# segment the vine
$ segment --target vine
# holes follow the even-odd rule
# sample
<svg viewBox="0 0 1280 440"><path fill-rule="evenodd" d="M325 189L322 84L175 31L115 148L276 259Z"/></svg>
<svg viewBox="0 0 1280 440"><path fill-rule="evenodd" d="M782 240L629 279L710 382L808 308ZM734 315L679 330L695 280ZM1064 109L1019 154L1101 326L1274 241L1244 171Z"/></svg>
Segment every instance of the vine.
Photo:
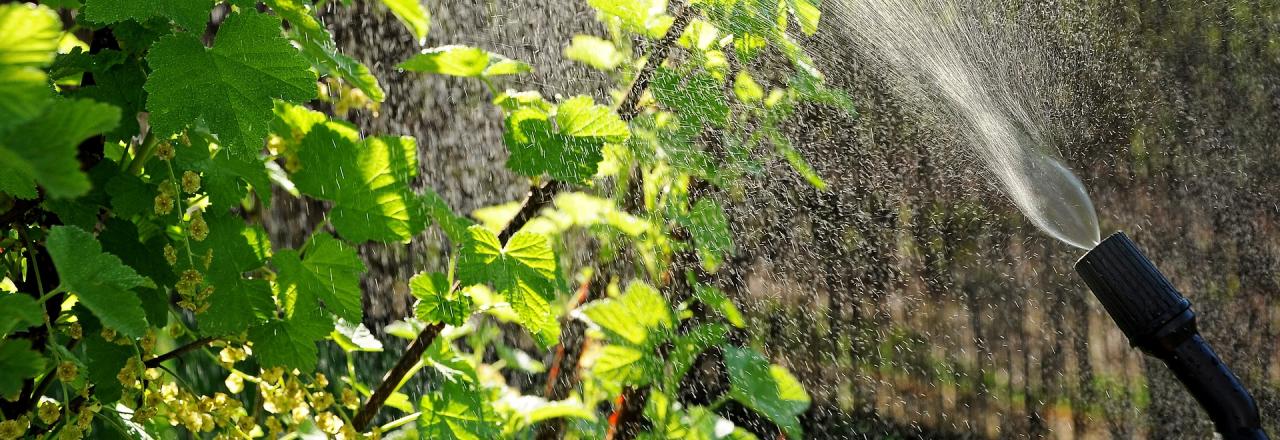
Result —
<svg viewBox="0 0 1280 440"><path fill-rule="evenodd" d="M564 56L605 72L617 85L615 104L584 95L547 100L537 92L498 88L536 67L480 48L452 45L425 49L398 66L408 73L474 78L486 87L503 115L507 168L529 178L530 192L520 201L459 216L431 189L418 190L417 141L405 135L365 136L341 115L374 110L388 97L368 68L340 52L309 0L48 0L0 5L0 315L0 438L102 436L282 437L310 433L347 438L413 434L423 438L571 437L752 438L755 434L729 421L726 404L745 406L791 439L803 436L798 417L810 404L797 379L754 349L735 342L747 324L728 294L716 288L716 274L736 248L721 201L734 196L743 177L762 173L766 160L783 160L818 189L826 186L787 142L782 129L797 106L808 102L853 110L848 98L827 88L792 36L816 31L819 9L808 0L731 1L589 0L609 34L574 36ZM364 326L360 280L367 269L354 248L365 243L404 244L433 227L445 232L448 267L402 280L417 299L413 313L384 331L410 340L404 352L392 353ZM260 223L273 195L325 202L325 219L300 248L272 243ZM725 391L701 400L680 397L692 367L712 359L729 379ZM382 0L420 45L426 41L431 14L415 0ZM360 356L394 357L393 367L375 384L363 384L353 361ZM583 231L598 255L591 267L573 267L560 256L583 245ZM320 360L322 344L345 353L345 373ZM786 62L791 72L751 73L754 59ZM545 386L513 387L504 379L516 372L546 379Z"/></svg>

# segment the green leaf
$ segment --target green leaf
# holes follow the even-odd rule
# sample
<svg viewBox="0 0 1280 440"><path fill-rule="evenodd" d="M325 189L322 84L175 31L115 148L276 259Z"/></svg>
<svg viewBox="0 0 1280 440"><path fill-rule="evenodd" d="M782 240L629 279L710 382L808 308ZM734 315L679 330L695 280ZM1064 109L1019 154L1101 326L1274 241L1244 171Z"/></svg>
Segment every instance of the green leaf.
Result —
<svg viewBox="0 0 1280 440"><path fill-rule="evenodd" d="M725 364L730 376L730 396L747 407L761 414L784 430L790 438L802 438L803 434L797 416L807 410L810 404L810 398L796 379L782 367L772 365L760 354L752 350L733 347L723 347Z"/></svg>
<svg viewBox="0 0 1280 440"><path fill-rule="evenodd" d="M434 191L427 188L421 196L422 204L430 215L440 226L450 240L456 244L465 243L469 238L468 228L476 223L465 217L456 215L444 200Z"/></svg>
<svg viewBox="0 0 1280 440"><path fill-rule="evenodd" d="M430 12L418 2L421 0L382 0L382 2L413 35L416 39L419 45L425 44L426 38L430 30L431 18Z"/></svg>
<svg viewBox="0 0 1280 440"><path fill-rule="evenodd" d="M499 418L476 385L451 381L445 381L440 388L422 397L418 408L421 412L416 422L419 439L444 439L477 440L497 438Z"/></svg>
<svg viewBox="0 0 1280 440"><path fill-rule="evenodd" d="M5 336L12 332L43 324L45 312L40 303L36 302L32 296L22 293L0 294L0 336Z"/></svg>
<svg viewBox="0 0 1280 440"><path fill-rule="evenodd" d="M0 65L38 67L46 66L53 60L61 37L62 25L55 11L47 7L21 3L0 5Z"/></svg>
<svg viewBox="0 0 1280 440"><path fill-rule="evenodd" d="M45 73L39 69L49 64L54 59L61 36L62 25L55 11L47 7L19 3L0 5L0 134L8 129L36 117L49 103L53 95ZM6 191L4 181L8 179L0 178L0 191Z"/></svg>
<svg viewBox="0 0 1280 440"><path fill-rule="evenodd" d="M594 176L603 157L602 150L606 142L620 143L626 141L630 135L629 128L614 111L605 106L596 104L592 98L585 96L577 96L557 106L555 116L557 130L553 127L548 114L540 109L532 106L521 107L509 114L506 122L507 128L504 139L511 154L506 165L514 171L529 176L549 175L553 178L568 182L582 182Z"/></svg>
<svg viewBox="0 0 1280 440"><path fill-rule="evenodd" d="M732 300L727 297L721 290L713 286L697 282L694 280L692 284L695 292L693 297L715 310L719 311L730 324L738 328L744 328L746 323L741 313Z"/></svg>
<svg viewBox="0 0 1280 440"><path fill-rule="evenodd" d="M455 326L461 326L472 313L472 299L451 286L447 277L441 273L428 273L424 272L414 276L410 281L411 293L419 300L415 306L416 317L424 322L431 323L441 322Z"/></svg>
<svg viewBox="0 0 1280 440"><path fill-rule="evenodd" d="M120 118L120 111L116 107L85 100L60 100L47 107L43 113L21 125L0 138L0 174L9 174L9 179L0 180L0 190L24 198L33 198L35 194L30 182L34 180L42 186L51 197L61 198L81 196L90 190L89 178L80 170L80 164L76 157L78 144L89 137L108 131L115 127Z"/></svg>
<svg viewBox="0 0 1280 440"><path fill-rule="evenodd" d="M818 29L818 25L821 13L818 4L817 0L812 1L808 0L788 0L788 6L790 11L800 24L803 33L807 35L814 35Z"/></svg>
<svg viewBox="0 0 1280 440"><path fill-rule="evenodd" d="M313 235L304 248L301 258L297 250L287 249L277 252L271 260L277 269L277 282L281 291L293 296L291 303L286 300L283 308L288 316L304 311L323 309L349 322L361 322L363 317L359 279L366 270L355 249L327 234L318 233ZM332 330L331 325L325 334Z"/></svg>
<svg viewBox="0 0 1280 440"><path fill-rule="evenodd" d="M699 126L710 124L723 127L728 121L729 107L724 95L722 83L709 73L701 72L684 75L676 71L664 68L659 68L651 84L651 90L656 100L666 108L680 114L683 123Z"/></svg>
<svg viewBox="0 0 1280 440"><path fill-rule="evenodd" d="M675 321L668 303L657 290L648 284L641 281L635 281L628 285L626 292L615 298L609 298L595 301L584 307L583 312L592 322L606 331L612 341L642 347L651 347L666 340L666 332L672 329Z"/></svg>
<svg viewBox="0 0 1280 440"><path fill-rule="evenodd" d="M547 237L538 234L523 232L515 233L504 246L500 244L496 235L482 226L476 225L467 229L470 239L464 244L459 261L458 276L464 285L477 284L490 284L505 297L520 319L520 324L533 334L542 347L549 347L555 344L559 337L559 325L551 306L556 290L555 284L558 274L557 262Z"/></svg>
<svg viewBox="0 0 1280 440"><path fill-rule="evenodd" d="M270 7L292 26L289 36L299 44L303 56L324 75L336 75L360 90L373 101L382 102L385 98L385 93L378 83L377 79L364 64L340 53L332 36L312 14L310 3L296 0L268 0Z"/></svg>
<svg viewBox="0 0 1280 440"><path fill-rule="evenodd" d="M330 222L344 238L353 242L378 241L394 241L407 242L425 228L427 211L423 205L424 200L411 191L409 183L417 173L416 141L412 138L387 136L356 141L356 133L348 127L333 123L314 126L302 140L298 157L301 169L292 175L296 187L302 192L321 199L334 201L334 205L329 214Z"/></svg>
<svg viewBox="0 0 1280 440"><path fill-rule="evenodd" d="M5 373L0 375L0 396L10 401L16 401L26 379L34 378L45 370L45 359L38 353L31 349L31 341L24 339L6 340L0 341L0 370Z"/></svg>
<svg viewBox="0 0 1280 440"><path fill-rule="evenodd" d="M727 329L722 323L701 324L686 333L676 337L672 344L672 348L665 363L672 368L666 378L667 383L674 385L679 383L700 355L708 349L722 344L726 341Z"/></svg>
<svg viewBox="0 0 1280 440"><path fill-rule="evenodd" d="M257 153L262 147L274 106L273 99L297 103L316 97L316 75L294 47L281 36L281 22L273 16L250 12L242 12L229 16L220 27L213 48L207 50L196 36L183 33L162 37L151 49L147 59L153 71L145 86L152 127L160 136L176 133L199 119L235 154L246 155Z"/></svg>
<svg viewBox="0 0 1280 440"><path fill-rule="evenodd" d="M657 369L656 359L652 355L638 349L619 345L605 345L592 367L593 374L603 379L613 381L623 385L642 386L651 383Z"/></svg>
<svg viewBox="0 0 1280 440"><path fill-rule="evenodd" d="M490 53L482 49L473 47L456 45L449 45L424 50L419 54L399 64L398 67L409 71L465 77L478 77L489 67L491 58Z"/></svg>
<svg viewBox="0 0 1280 440"><path fill-rule="evenodd" d="M265 253L261 248L269 248L263 231L258 227L251 228L239 217L225 210L206 210L204 217L209 228L208 238L201 242L190 241L193 253L199 258L209 252L213 254L212 264L205 273L205 283L215 289L209 299L209 308L196 316L200 332L207 336L219 336L239 334L251 326L264 322L274 309L269 282L260 278L245 278L244 274L261 269L265 263Z"/></svg>
<svg viewBox="0 0 1280 440"><path fill-rule="evenodd" d="M103 252L100 244L93 235L76 227L57 226L52 228L46 243L47 248L61 279L61 288L76 294L80 301L101 320L104 325L130 337L138 338L143 336L148 326L139 296L130 290L139 287L155 287L151 282L138 274L114 255Z"/></svg>
<svg viewBox="0 0 1280 440"><path fill-rule="evenodd" d="M589 5L604 14L617 18L625 28L638 32L653 38L660 38L665 34L675 20L664 12L667 1L657 0L629 0L625 1L613 0L588 0Z"/></svg>
<svg viewBox="0 0 1280 440"><path fill-rule="evenodd" d="M626 56L619 52L612 42L591 35L575 35L570 44L564 51L564 56L569 59L581 62L603 71L611 71L626 60Z"/></svg>
<svg viewBox="0 0 1280 440"><path fill-rule="evenodd" d="M123 114L117 128L109 132L107 138L108 142L124 141L140 132L136 116L143 110L146 95L143 89L146 78L146 73L140 59L130 58L123 62L124 56L120 51L106 50L95 56L93 65L90 69L95 83L83 87L68 95L73 97L86 98L120 107Z"/></svg>
<svg viewBox="0 0 1280 440"><path fill-rule="evenodd" d="M110 24L132 19L143 23L154 17L162 17L173 21L186 30L197 34L203 32L209 19L212 2L208 0L86 0L83 11L87 20L98 23Z"/></svg>
<svg viewBox="0 0 1280 440"><path fill-rule="evenodd" d="M721 206L713 200L701 199L692 208L687 217L681 219L681 223L687 228L694 242L703 265L707 270L714 271L723 262L726 255L735 252L735 247L727 219Z"/></svg>
<svg viewBox="0 0 1280 440"><path fill-rule="evenodd" d="M343 320L339 320L330 336L343 350L349 353L358 351L361 352L382 352L384 347L381 342L371 333L369 329L362 324L358 323L353 324Z"/></svg>
<svg viewBox="0 0 1280 440"><path fill-rule="evenodd" d="M305 373L309 373L315 370L317 363L318 348L316 342L323 339L333 330L333 323L313 312L302 312L308 316L297 315L291 319L273 320L265 324L251 328L249 332L249 339L253 344L255 354L259 363L265 367L280 366L290 368L296 368Z"/></svg>
<svg viewBox="0 0 1280 440"><path fill-rule="evenodd" d="M761 101L765 96L764 91L761 87L752 77L747 71L740 71L735 78L734 87L735 96L741 101L751 103Z"/></svg>
<svg viewBox="0 0 1280 440"><path fill-rule="evenodd" d="M126 364L128 359L136 355L136 348L130 345L119 345L112 341L107 341L100 336L101 330L101 325L90 318L83 326L84 338L82 342L85 348L85 359L88 370L84 377L88 383L94 384L94 397L103 402L109 403L120 399L124 387L117 378L118 373Z"/></svg>

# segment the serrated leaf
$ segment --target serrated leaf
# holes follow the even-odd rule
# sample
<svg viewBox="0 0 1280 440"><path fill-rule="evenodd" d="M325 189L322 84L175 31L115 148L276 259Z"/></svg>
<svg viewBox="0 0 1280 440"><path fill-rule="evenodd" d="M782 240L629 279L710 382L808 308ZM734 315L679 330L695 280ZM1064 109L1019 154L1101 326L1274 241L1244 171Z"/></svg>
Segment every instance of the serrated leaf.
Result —
<svg viewBox="0 0 1280 440"><path fill-rule="evenodd" d="M723 210L719 204L711 200L701 199L691 208L687 217L681 219L681 223L686 227L692 237L703 265L708 270L714 271L723 262L726 255L734 252L735 248L728 222Z"/></svg>
<svg viewBox="0 0 1280 440"><path fill-rule="evenodd" d="M416 422L419 439L442 439L479 440L497 438L499 418L476 385L451 381L445 381L440 388L426 395L420 400L419 407L420 414Z"/></svg>
<svg viewBox="0 0 1280 440"><path fill-rule="evenodd" d="M803 433L797 416L807 410L810 404L810 398L796 379L782 367L772 365L760 354L752 350L733 347L723 347L725 364L730 376L730 396L745 406L762 415L780 427L792 438L802 438Z"/></svg>
<svg viewBox="0 0 1280 440"><path fill-rule="evenodd" d="M570 44L564 51L564 56L569 59L581 62L603 71L612 71L627 58L619 52L612 42L591 35L575 35Z"/></svg>
<svg viewBox="0 0 1280 440"><path fill-rule="evenodd" d="M105 50L93 57L94 62L90 69L95 84L82 86L67 96L90 99L113 105L121 109L122 115L120 122L115 129L107 133L107 142L114 142L127 139L139 133L137 114L143 110L146 95L143 89L146 78L146 73L139 59L126 59L121 51Z"/></svg>
<svg viewBox="0 0 1280 440"><path fill-rule="evenodd" d="M36 302L32 296L22 293L0 294L0 336L5 336L14 331L21 330L44 323L45 312L40 303Z"/></svg>
<svg viewBox="0 0 1280 440"><path fill-rule="evenodd" d="M24 339L0 340L0 370L5 373L0 375L0 396L10 401L16 401L19 393L22 389L24 380L35 377L44 371L45 365L45 359L38 353L31 349L31 341Z"/></svg>
<svg viewBox="0 0 1280 440"><path fill-rule="evenodd" d="M195 35L176 34L163 37L152 46L147 59L153 71L145 86L152 127L160 136L176 133L197 120L202 120L228 149L238 155L253 155L262 147L274 106L273 98L298 104L316 97L316 76L305 59L281 35L281 23L277 17L251 12L242 12L229 16L220 27L213 48L207 50Z"/></svg>
<svg viewBox="0 0 1280 440"><path fill-rule="evenodd" d="M210 11L213 2L209 0L86 0L83 12L87 20L98 23L109 24L132 19L143 23L154 17L163 17L176 23L187 31L197 33L203 32L210 16Z"/></svg>
<svg viewBox="0 0 1280 440"><path fill-rule="evenodd" d="M422 204L430 215L438 224L452 242L459 245L469 239L467 229L476 223L465 217L456 215L444 200L434 190L426 189L420 197Z"/></svg>
<svg viewBox="0 0 1280 440"><path fill-rule="evenodd" d="M723 126L728 122L729 108L724 95L722 83L709 73L699 72L683 75L673 70L663 68L659 68L652 82L650 89L656 100L666 108L678 113L681 117L683 123L699 127L705 124Z"/></svg>
<svg viewBox="0 0 1280 440"><path fill-rule="evenodd" d="M353 242L375 241L395 241L406 242L426 227L424 200L410 190L409 182L417 174L416 143L413 138L387 136L354 141L355 133L333 123L315 125L302 140L297 154L301 169L292 175L293 181L299 190L308 195L335 202L328 218L342 237Z"/></svg>
<svg viewBox="0 0 1280 440"><path fill-rule="evenodd" d="M291 25L290 38L297 42L301 49L301 53L320 71L321 75L336 75L360 90L373 101L382 102L385 98L385 93L374 76L365 65L339 52L331 35L313 15L309 3L296 0L270 0L267 4Z"/></svg>
<svg viewBox="0 0 1280 440"><path fill-rule="evenodd" d="M0 65L0 134L9 128L31 119L40 114L52 100L53 96L44 72L36 68Z"/></svg>
<svg viewBox="0 0 1280 440"><path fill-rule="evenodd" d="M613 381L624 385L641 386L649 384L652 380L656 367L654 359L643 351L633 348L620 345L608 345L603 347L592 368L593 374L603 379Z"/></svg>
<svg viewBox="0 0 1280 440"><path fill-rule="evenodd" d="M89 178L80 169L80 164L76 157L77 145L91 136L111 130L119 122L120 112L116 107L87 100L59 100L50 105L38 116L16 127L4 136L0 136L0 174L8 175L8 179L0 179L0 190L24 198L34 198L34 188L29 184L33 180L43 187L49 196L57 198L76 197L84 194L90 190Z"/></svg>
<svg viewBox="0 0 1280 440"><path fill-rule="evenodd" d="M333 330L333 322L327 320L314 311L303 312L288 319L276 319L264 324L249 329L249 339L253 344L255 354L259 363L265 367L279 366L298 369L306 374L316 369L318 349L316 343L324 338Z"/></svg>
<svg viewBox="0 0 1280 440"><path fill-rule="evenodd" d="M239 206L251 187L264 204L269 204L271 199L271 182L264 159L256 156L244 156L231 154L224 149L213 149L206 143L193 141L191 148L181 148L177 150L177 158L173 161L178 174L188 170L201 174L201 190L209 196L210 206L220 210Z"/></svg>
<svg viewBox="0 0 1280 440"><path fill-rule="evenodd" d="M85 358L88 370L84 377L88 383L94 384L94 397L106 403L117 401L121 396L124 387L117 378L118 373L126 364L129 358L135 356L135 347L127 345L119 345L112 341L106 341L100 335L100 325L95 322L90 326L88 322L82 327L85 337L82 342L85 348Z"/></svg>
<svg viewBox="0 0 1280 440"><path fill-rule="evenodd" d="M521 107L507 115L504 139L511 153L507 163L508 168L528 176L549 175L553 178L568 182L582 182L594 176L603 157L602 150L606 142L623 142L630 137L629 128L613 110L597 104L588 96L577 96L557 106L554 128L547 113L535 107Z"/></svg>
<svg viewBox="0 0 1280 440"><path fill-rule="evenodd" d="M416 39L419 45L425 44L425 40L430 30L431 16L428 10L420 4L419 0L382 0L382 2L410 32Z"/></svg>
<svg viewBox="0 0 1280 440"><path fill-rule="evenodd" d="M651 347L665 340L667 331L672 328L674 320L671 309L667 302L657 290L648 284L640 281L636 281L628 285L625 293L616 297L595 301L584 307L583 313L593 323L605 330L613 342L625 343L640 347Z"/></svg>
<svg viewBox="0 0 1280 440"><path fill-rule="evenodd" d="M100 244L93 235L76 227L66 226L55 226L51 231L45 244L61 278L61 288L76 294L80 301L101 320L104 325L130 337L138 338L143 336L148 326L139 296L130 290L139 287L155 287L152 283L121 262L117 256L103 252Z"/></svg>
<svg viewBox="0 0 1280 440"><path fill-rule="evenodd" d="M311 237L300 256L298 251L287 249L277 252L271 260L277 269L277 282L280 291L293 294L292 303L285 300L284 309L287 315L322 309L349 322L361 322L363 317L359 279L366 268L353 248L327 234L317 233Z"/></svg>
<svg viewBox="0 0 1280 440"><path fill-rule="evenodd" d="M215 289L209 299L209 309L196 315L200 333L207 336L220 336L240 333L254 325L264 322L275 309L272 299L270 286L267 281L259 278L246 278L243 274L261 269L265 263L265 253L258 248L265 244L265 235L260 229L247 227L243 220L227 211L209 209L204 216L209 228L208 238L201 242L191 241L192 251L198 258L211 251L213 255L212 264L205 273L205 283Z"/></svg>
<svg viewBox="0 0 1280 440"><path fill-rule="evenodd" d="M548 347L555 344L559 337L559 325L551 306L556 290L554 282L557 278L557 261L546 236L525 232L519 232L513 235L504 246L500 244L496 235L482 226L477 225L467 228L470 238L463 246L458 267L458 277L463 284L489 284L505 297L520 319L520 324L533 334L541 346Z"/></svg>
<svg viewBox="0 0 1280 440"><path fill-rule="evenodd" d="M453 289L445 275L441 273L428 273L424 272L414 276L410 281L411 294L418 299L415 309L416 317L424 322L431 323L441 322L455 326L461 326L472 313L472 300L460 291Z"/></svg>
<svg viewBox="0 0 1280 440"><path fill-rule="evenodd" d="M40 67L47 65L53 60L61 37L62 25L55 11L47 7L22 3L0 5L0 65L13 66Z"/></svg>

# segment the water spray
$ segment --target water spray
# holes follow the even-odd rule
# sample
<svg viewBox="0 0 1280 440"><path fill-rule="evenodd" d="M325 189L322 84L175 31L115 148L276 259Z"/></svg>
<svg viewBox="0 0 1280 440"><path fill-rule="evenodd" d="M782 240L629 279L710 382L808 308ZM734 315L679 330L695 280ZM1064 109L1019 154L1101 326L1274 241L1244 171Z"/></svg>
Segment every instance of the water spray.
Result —
<svg viewBox="0 0 1280 440"><path fill-rule="evenodd" d="M1199 333L1196 326L1196 315L1191 309L1189 301L1179 293L1165 277L1123 232L1117 232L1090 250L1075 266L1077 273L1081 276L1133 346L1163 361L1192 395L1207 412L1217 431L1226 439L1269 439L1261 425L1258 407L1250 394Z"/></svg>

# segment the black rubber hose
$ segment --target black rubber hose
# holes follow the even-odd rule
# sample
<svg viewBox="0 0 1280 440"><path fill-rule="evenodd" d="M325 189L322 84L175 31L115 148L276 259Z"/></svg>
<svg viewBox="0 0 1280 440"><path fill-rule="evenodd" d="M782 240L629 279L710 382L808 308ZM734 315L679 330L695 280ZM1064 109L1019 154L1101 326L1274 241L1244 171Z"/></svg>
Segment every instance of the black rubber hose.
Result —
<svg viewBox="0 0 1280 440"><path fill-rule="evenodd" d="M1251 395L1198 332L1195 315L1188 300L1184 298L1125 234L1117 232L1096 246L1076 264L1076 270L1134 346L1163 361L1208 414L1218 432L1226 439L1269 439L1262 427L1258 408Z"/></svg>

